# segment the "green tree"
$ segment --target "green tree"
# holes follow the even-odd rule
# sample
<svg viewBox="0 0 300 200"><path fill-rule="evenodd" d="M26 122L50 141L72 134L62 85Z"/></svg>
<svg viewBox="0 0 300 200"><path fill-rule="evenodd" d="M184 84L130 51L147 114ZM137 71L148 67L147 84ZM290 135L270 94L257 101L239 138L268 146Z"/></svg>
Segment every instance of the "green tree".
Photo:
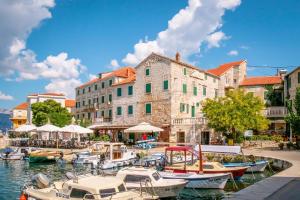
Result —
<svg viewBox="0 0 300 200"><path fill-rule="evenodd" d="M284 105L283 100L283 90L281 89L275 89L273 85L266 85L265 87L266 91L265 94L265 98L267 101L266 106L282 106Z"/></svg>
<svg viewBox="0 0 300 200"><path fill-rule="evenodd" d="M296 95L294 101L290 100L287 100L286 102L287 104L288 114L285 119L287 123L290 123L291 125L292 130L294 134L300 135L300 88L298 87L296 91Z"/></svg>
<svg viewBox="0 0 300 200"><path fill-rule="evenodd" d="M216 131L220 131L228 134L228 136L236 140L239 134L243 133L246 130L252 129L257 130L263 130L268 128L269 121L262 115L262 111L264 108L264 104L259 97L255 97L252 93L246 93L240 89L236 89L238 90L228 91L225 97L219 97L216 99L206 99L203 104L203 111L205 116L208 120L208 126L215 129Z"/></svg>
<svg viewBox="0 0 300 200"><path fill-rule="evenodd" d="M62 127L71 123L71 115L66 108L61 107L61 104L53 100L48 100L43 102L39 102L32 104L33 119L33 123L38 126L41 126L47 123L49 119L52 124L57 126Z"/></svg>

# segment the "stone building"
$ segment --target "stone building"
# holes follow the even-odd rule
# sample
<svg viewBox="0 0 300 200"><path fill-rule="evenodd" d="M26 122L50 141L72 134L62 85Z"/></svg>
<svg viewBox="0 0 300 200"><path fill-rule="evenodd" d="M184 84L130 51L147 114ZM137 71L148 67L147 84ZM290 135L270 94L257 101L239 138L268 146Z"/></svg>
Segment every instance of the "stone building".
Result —
<svg viewBox="0 0 300 200"><path fill-rule="evenodd" d="M297 89L300 85L300 67L298 67L296 68L285 76L284 83L284 89L285 95L284 93L285 98L292 100L296 99L295 98Z"/></svg>

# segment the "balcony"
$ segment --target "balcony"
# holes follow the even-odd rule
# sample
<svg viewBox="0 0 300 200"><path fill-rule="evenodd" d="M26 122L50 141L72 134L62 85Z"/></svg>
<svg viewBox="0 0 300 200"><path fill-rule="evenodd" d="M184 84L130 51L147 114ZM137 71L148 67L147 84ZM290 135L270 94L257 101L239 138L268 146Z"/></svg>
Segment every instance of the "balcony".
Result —
<svg viewBox="0 0 300 200"><path fill-rule="evenodd" d="M193 117L195 118L176 118L172 119L172 125L203 125L207 123L206 118L202 117L197 117L199 118Z"/></svg>
<svg viewBox="0 0 300 200"><path fill-rule="evenodd" d="M277 106L279 107L275 106L277 107L273 106L275 107L268 107L263 111L265 116L268 118L278 117L281 118L285 117L288 113L287 108L283 106Z"/></svg>

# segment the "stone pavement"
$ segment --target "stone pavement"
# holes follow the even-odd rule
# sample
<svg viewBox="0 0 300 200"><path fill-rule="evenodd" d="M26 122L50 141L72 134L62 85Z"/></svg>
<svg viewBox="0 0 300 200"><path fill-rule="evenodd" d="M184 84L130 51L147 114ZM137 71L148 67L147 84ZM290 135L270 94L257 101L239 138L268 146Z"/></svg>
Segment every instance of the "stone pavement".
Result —
<svg viewBox="0 0 300 200"><path fill-rule="evenodd" d="M262 149L245 149L243 154L251 154L257 156L269 157L287 161L293 165L291 167L270 177L256 183L236 193L233 193L230 199L239 200L260 200L264 199L273 200L282 200L280 199L289 200L295 200L300 199L300 151L293 151Z"/></svg>

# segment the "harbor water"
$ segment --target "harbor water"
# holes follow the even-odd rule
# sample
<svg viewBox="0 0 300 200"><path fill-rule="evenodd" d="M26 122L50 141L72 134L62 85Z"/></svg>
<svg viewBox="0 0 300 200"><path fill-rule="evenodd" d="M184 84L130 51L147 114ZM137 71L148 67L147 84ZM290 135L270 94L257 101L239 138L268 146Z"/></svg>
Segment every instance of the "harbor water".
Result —
<svg viewBox="0 0 300 200"><path fill-rule="evenodd" d="M65 177L65 173L71 171L80 174L92 171L89 165L82 165L74 167L71 164L61 165L55 163L49 164L33 164L23 160L9 161L4 160L0 160L0 200L14 200L19 199L21 187L25 184L31 182L31 177L36 174L40 172L46 175L52 181L58 180ZM233 192L237 191L234 186L234 182L228 182L226 186L225 190L203 189L185 189L178 195L178 199L221 199L228 196ZM238 190L242 189L256 182L272 175L272 172L265 170L265 173L246 174L243 176L241 181L237 181Z"/></svg>

